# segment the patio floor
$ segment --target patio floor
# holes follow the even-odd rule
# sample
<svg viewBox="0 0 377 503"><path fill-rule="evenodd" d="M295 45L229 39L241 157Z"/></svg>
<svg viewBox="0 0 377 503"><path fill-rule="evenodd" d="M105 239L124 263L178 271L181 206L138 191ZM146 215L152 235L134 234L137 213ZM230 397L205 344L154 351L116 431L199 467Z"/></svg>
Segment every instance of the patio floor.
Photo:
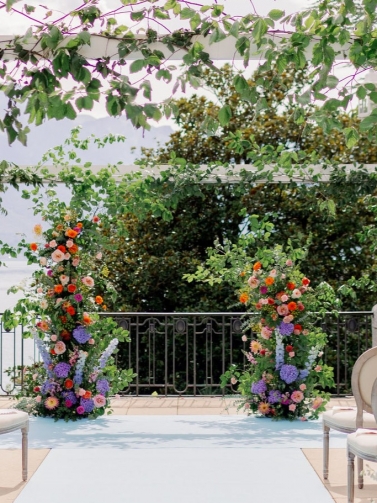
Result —
<svg viewBox="0 0 377 503"><path fill-rule="evenodd" d="M114 415L99 419L95 422L82 420L76 423L56 423L46 418L32 418L30 427L29 480L26 484L21 481L21 457L19 432L2 436L0 446L0 503L57 503L90 501L94 503L105 501L139 503L156 500L162 503L188 502L223 503L242 498L267 503L279 501L314 503L346 503L346 435L331 432L330 471L329 481L322 483L322 434L320 421L288 423L278 422L245 416L233 406L234 399L206 398L127 397L113 400ZM369 503L373 497L377 498L377 483L366 476L364 489L355 491L355 503ZM353 405L352 399L331 400L330 405ZM8 408L14 403L5 397L0 397L0 408Z"/></svg>

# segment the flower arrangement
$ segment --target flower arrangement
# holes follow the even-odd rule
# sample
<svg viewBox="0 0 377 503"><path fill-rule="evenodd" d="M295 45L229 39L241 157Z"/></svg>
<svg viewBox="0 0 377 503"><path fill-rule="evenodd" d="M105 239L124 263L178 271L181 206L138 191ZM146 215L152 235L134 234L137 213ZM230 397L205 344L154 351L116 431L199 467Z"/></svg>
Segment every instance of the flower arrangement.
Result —
<svg viewBox="0 0 377 503"><path fill-rule="evenodd" d="M34 281L27 299L17 305L14 314L27 311L34 313L35 323L31 331L43 361L43 365L36 365L32 376L33 386L30 394L30 385L23 391L33 398L35 415L48 416L58 419L74 420L86 417L94 418L103 414L110 405L109 396L128 385L135 375L131 369L119 372L115 367L112 355L116 350L119 341L128 341L128 333L122 329L109 317L99 317L96 311L106 311L105 296L98 288L111 293L111 286L106 279L106 270L99 274L102 255L99 249L101 238L100 217L95 215L92 219L79 218L77 212L60 205L60 210L51 228L44 232L39 224L33 228L37 238L30 246L30 260L39 262L40 268L34 274Z"/></svg>
<svg viewBox="0 0 377 503"><path fill-rule="evenodd" d="M314 290L310 285L311 281L301 273L296 265L278 246L273 253L253 263L239 274L245 281L239 292L239 301L253 314L245 324L245 332L250 331L252 336L242 335L243 341L249 344L249 350L244 352L248 362L245 371L239 371L233 367L222 376L223 387L230 380L233 385L239 383L238 391L242 393L241 407L244 406L249 412L276 419L315 418L323 410L329 395L316 389L333 385L332 369L322 362L323 350L326 343L326 335L314 325L313 313L318 312L335 299L331 287L324 282Z"/></svg>

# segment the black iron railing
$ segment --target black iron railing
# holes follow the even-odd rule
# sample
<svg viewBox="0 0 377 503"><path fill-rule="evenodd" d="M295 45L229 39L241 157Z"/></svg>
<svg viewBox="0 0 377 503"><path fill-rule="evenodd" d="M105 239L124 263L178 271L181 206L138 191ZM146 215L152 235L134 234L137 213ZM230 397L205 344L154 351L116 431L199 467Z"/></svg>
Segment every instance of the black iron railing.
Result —
<svg viewBox="0 0 377 503"><path fill-rule="evenodd" d="M149 395L155 391L162 395L219 395L236 391L231 385L224 390L220 390L220 377L233 363L242 368L247 362L241 350L247 350L247 344L242 339L245 316L252 317L254 314L234 313L105 313L117 321L119 325L130 331L131 343L120 343L117 364L119 368L133 368L138 376L123 393L135 395ZM351 392L351 369L358 356L372 345L372 310L361 312L340 312L338 316L327 315L320 322L329 337L329 342L325 349L325 362L334 367L336 387L328 391L340 396ZM9 332L4 330L0 316L0 394L10 394L23 385L22 368L40 359L32 341L22 338L23 326Z"/></svg>

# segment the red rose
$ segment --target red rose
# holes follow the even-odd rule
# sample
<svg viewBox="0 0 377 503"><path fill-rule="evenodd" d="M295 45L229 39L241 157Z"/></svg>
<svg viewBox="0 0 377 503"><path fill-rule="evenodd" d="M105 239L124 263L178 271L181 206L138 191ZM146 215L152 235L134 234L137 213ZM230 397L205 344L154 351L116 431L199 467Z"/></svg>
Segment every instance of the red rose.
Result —
<svg viewBox="0 0 377 503"><path fill-rule="evenodd" d="M286 349L287 352L289 352L293 351L293 346L289 345L287 345L285 349Z"/></svg>

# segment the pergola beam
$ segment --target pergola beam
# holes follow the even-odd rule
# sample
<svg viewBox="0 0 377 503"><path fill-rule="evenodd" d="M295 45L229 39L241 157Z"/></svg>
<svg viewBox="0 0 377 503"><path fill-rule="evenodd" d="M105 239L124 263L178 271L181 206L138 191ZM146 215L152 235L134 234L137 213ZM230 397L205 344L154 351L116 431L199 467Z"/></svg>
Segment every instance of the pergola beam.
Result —
<svg viewBox="0 0 377 503"><path fill-rule="evenodd" d="M236 43L237 39L233 37L228 37L222 41L210 44L209 37L205 37L201 35L196 35L191 37L191 43L200 42L204 47L204 51L208 53L211 61L243 61L244 57L240 55L236 48ZM88 59L110 58L112 60L119 60L118 45L123 39L113 37L113 38L92 34L91 37L90 45L84 45L79 49L79 53ZM188 51L178 48L175 52L171 53L165 44L161 42L148 44L148 48L152 51L157 50L163 52L169 61L181 61ZM4 50L4 59L12 60L16 58L11 46L15 37L8 35L0 35L0 49ZM22 41L21 37L18 41L24 48L47 58L50 51L43 51L39 41L35 38ZM333 43L332 47L336 54L335 60L345 61L349 59L347 55L350 46L350 42L342 46ZM266 38L277 44L283 43L289 38L289 34L282 31L276 31L272 34L266 35ZM263 53L253 42L250 35L250 60L255 60L260 61L263 57ZM129 60L142 59L145 57L138 51L131 53L122 59ZM311 41L306 50L308 60L313 52L313 47L320 39ZM73 36L66 36L59 46L64 47ZM141 42L146 40L146 36L138 35L135 38ZM266 49L270 46L266 43L265 47ZM162 34L159 38L163 38Z"/></svg>
<svg viewBox="0 0 377 503"><path fill-rule="evenodd" d="M267 180L265 174L260 173L260 177L256 176L259 172L258 168L252 165L245 164L235 165L210 167L206 165L200 165L197 172L202 175L201 183L237 183L249 175L252 177L254 182L265 182L271 180ZM297 166L297 175L289 176L281 171L277 170L275 165L266 165L263 171L273 172L273 182L277 183L281 182L286 183L293 181L304 183L313 183L313 178L319 176L319 181L324 182L329 182L333 169L329 167L325 167L321 165L311 165L304 168ZM114 174L114 180L121 181L124 176L141 173L143 177L151 176L156 178L160 176L162 172L171 170L172 166L168 165L144 166L140 165L116 165L118 172ZM344 168L346 174L357 171L361 168L370 174L377 173L377 164L366 164L358 166L351 164L340 164L339 167ZM61 170L66 169L67 167L54 166L42 166L52 175L57 176ZM81 168L95 174L108 166L102 165L93 165L89 168ZM19 168L23 170L31 169L31 166L20 166Z"/></svg>

